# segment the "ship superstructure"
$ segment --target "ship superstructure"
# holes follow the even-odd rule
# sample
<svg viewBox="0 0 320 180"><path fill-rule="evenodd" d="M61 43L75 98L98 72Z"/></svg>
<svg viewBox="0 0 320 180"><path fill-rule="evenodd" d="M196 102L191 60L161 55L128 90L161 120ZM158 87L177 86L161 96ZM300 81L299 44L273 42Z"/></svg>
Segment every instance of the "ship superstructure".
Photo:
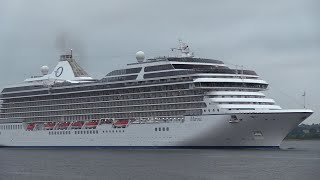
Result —
<svg viewBox="0 0 320 180"><path fill-rule="evenodd" d="M200 58L194 57L187 44L180 42L179 47L172 49L179 51L179 55L175 57L158 57L145 60L143 51L137 52L137 63L128 64L125 68L112 71L100 80L93 79L77 64L72 54L61 56L58 64L49 75L47 66L42 67L42 76L26 79L24 83L19 85L6 87L1 94L2 103L0 117L0 145L7 146L93 146L116 147L210 147L232 146L259 147L278 147L285 136L296 126L312 114L312 110L284 110L271 99L267 98L263 93L268 87L268 83L261 79L254 71L241 69L232 69L219 60ZM6 138L10 138L14 131L16 135L10 143ZM66 136L66 142L61 142L61 138L56 135ZM30 142L19 142L30 138ZM51 140L43 142L46 136ZM89 143L88 138L94 138Z"/></svg>

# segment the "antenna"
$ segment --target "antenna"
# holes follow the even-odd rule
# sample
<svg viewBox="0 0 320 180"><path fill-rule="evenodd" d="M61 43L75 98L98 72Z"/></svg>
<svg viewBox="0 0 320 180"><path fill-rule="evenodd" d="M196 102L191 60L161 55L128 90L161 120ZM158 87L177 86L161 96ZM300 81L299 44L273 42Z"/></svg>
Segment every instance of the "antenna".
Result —
<svg viewBox="0 0 320 180"><path fill-rule="evenodd" d="M73 52L72 48L71 50L70 48L70 53L72 59Z"/></svg>
<svg viewBox="0 0 320 180"><path fill-rule="evenodd" d="M235 65L236 75L237 77L238 75L238 65Z"/></svg>
<svg viewBox="0 0 320 180"><path fill-rule="evenodd" d="M179 57L194 57L194 55L195 54L191 53L190 52L189 46L186 43L182 42L182 41L179 37L178 42L179 40L179 44L178 48L171 48L171 52L172 51L176 50L180 52Z"/></svg>
<svg viewBox="0 0 320 180"><path fill-rule="evenodd" d="M305 90L303 95L302 95L304 99L304 108L306 108L306 93Z"/></svg>
<svg viewBox="0 0 320 180"><path fill-rule="evenodd" d="M244 76L244 68L242 64L241 66L241 78L245 77Z"/></svg>

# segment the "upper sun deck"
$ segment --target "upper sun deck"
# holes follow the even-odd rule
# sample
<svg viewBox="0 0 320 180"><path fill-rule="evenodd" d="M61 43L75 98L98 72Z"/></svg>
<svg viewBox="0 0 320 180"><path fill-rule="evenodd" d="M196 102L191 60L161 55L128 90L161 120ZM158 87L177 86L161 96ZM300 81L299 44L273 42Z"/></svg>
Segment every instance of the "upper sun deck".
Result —
<svg viewBox="0 0 320 180"><path fill-rule="evenodd" d="M127 79L136 79L139 74L145 78L142 79L146 79L154 77L162 77L178 75L199 74L211 74L225 76L241 76L251 78L259 78L256 72L251 70L237 69L232 69L225 65L223 61L211 59L191 57L159 57L151 59L143 60L139 59L139 53L137 56L138 63L134 63L128 64L126 68L116 70L112 71L105 76L102 80L103 81L109 78L113 81L120 80L116 77L121 77L128 76Z"/></svg>
<svg viewBox="0 0 320 180"><path fill-rule="evenodd" d="M128 64L126 68L112 71L100 80L92 79L81 66L77 63L72 54L61 55L58 64L51 73L48 73L48 67L42 67L43 76L34 77L26 79L24 83L22 84L11 86L7 86L2 92L2 94L13 93L19 91L32 91L45 88L57 88L55 87L63 88L63 87L67 88L71 86L89 86L94 84L117 83L117 82L122 83L126 81L146 81L154 79L162 79L179 77L184 76L184 77L199 76L216 76L228 78L232 77L239 78L240 76L243 78L258 78L258 75L254 71L239 69L232 69L225 65L223 61L213 59L194 57L194 53L190 53L189 46L180 41L180 46L177 48L172 48L172 50L177 50L181 53L174 57L159 57L147 59L146 60L143 52L139 51L136 55L138 62L134 63Z"/></svg>
<svg viewBox="0 0 320 180"><path fill-rule="evenodd" d="M164 62L171 62L169 63L177 62L199 64L208 64L215 65L224 66L224 65L223 61L211 59L204 58L190 57L167 57L163 56L165 57L158 57L145 60L147 61L132 63L128 64L128 66L137 65L139 66L144 65L154 64L157 62L163 63Z"/></svg>

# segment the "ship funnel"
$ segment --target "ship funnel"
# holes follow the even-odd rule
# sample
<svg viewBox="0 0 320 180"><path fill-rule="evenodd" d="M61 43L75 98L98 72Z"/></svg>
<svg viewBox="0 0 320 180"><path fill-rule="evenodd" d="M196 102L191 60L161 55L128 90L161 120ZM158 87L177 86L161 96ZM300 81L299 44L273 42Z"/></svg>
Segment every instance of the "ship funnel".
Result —
<svg viewBox="0 0 320 180"><path fill-rule="evenodd" d="M24 80L29 82L32 81L37 81L44 80L46 79L67 81L75 83L93 81L94 79L88 75L88 73L78 64L74 58L71 49L70 54L61 55L58 63L51 73L49 75L48 72L48 68L44 65L41 69L43 76L40 78L31 78Z"/></svg>

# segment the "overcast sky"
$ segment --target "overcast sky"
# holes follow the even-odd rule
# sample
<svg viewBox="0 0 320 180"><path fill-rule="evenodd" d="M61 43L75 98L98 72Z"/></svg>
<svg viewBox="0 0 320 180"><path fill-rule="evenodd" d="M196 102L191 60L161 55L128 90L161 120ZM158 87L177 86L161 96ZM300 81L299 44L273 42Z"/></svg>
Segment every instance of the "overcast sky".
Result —
<svg viewBox="0 0 320 180"><path fill-rule="evenodd" d="M243 0L223 1L205 0L201 1L185 0L83 0L0 0L0 89L6 85L19 83L29 76L40 74L40 67L47 64L51 69L56 65L59 55L70 48L74 49L79 62L93 77L100 78L110 71L135 61L135 53L140 50L144 51L147 57L170 55L170 48L176 47L178 37L188 43L191 49L197 56L222 60L229 65L241 65L245 68L255 70L261 77L269 83L269 91L265 93L284 108L303 108L303 94L306 90L307 107L316 111L305 123L320 123L320 10L320 1L314 0L269 0L265 1Z"/></svg>

